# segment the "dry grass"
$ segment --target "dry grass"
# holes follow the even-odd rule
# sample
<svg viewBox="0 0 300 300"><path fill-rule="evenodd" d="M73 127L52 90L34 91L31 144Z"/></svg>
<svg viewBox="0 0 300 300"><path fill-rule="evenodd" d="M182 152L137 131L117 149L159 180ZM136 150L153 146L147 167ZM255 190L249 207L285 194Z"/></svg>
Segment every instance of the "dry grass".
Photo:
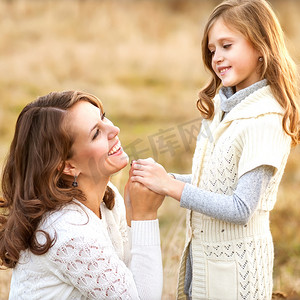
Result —
<svg viewBox="0 0 300 300"><path fill-rule="evenodd" d="M3 300L8 299L9 287L11 275L11 270L0 270L0 300Z"/></svg>
<svg viewBox="0 0 300 300"><path fill-rule="evenodd" d="M2 0L0 4L0 23L1 33L0 56L0 166L11 140L17 115L25 104L40 95L56 90L77 89L94 93L103 100L107 114L122 130L120 135L124 147L141 138L140 149L149 148L142 156L153 156L153 152L149 144L149 139L161 129L177 130L177 125L194 119L199 116L195 107L197 92L206 79L206 74L202 68L200 46L202 28L209 10L220 1L168 0L162 1L72 0L53 1L15 0ZM299 148L290 157L279 193L278 202L272 214L272 229L276 251L274 275L274 289L279 290L296 300L300 290L300 234L300 208L299 195L300 171ZM176 285L178 264L184 241L184 212L174 200L167 198L160 212L160 219L164 267L164 299L174 299ZM292 0L272 1L287 35L289 48L294 59L299 62L300 37L298 27L298 21L300 14L300 3ZM164 164L168 170L185 173L190 171L192 151L185 151L183 143L174 153L158 153L158 161ZM6 299L9 291L10 271L0 271L0 299ZM113 181L122 189L127 177L127 169L113 177Z"/></svg>

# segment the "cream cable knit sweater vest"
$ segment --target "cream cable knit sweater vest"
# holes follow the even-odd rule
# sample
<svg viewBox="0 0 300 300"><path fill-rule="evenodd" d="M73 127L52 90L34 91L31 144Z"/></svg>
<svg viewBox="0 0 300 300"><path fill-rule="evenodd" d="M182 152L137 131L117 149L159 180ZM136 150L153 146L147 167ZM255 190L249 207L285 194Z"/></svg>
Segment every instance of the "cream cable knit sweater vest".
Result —
<svg viewBox="0 0 300 300"><path fill-rule="evenodd" d="M253 93L231 110L221 123L220 96L215 96L215 115L212 121L203 120L203 125L199 134L193 161L192 176L192 184L209 191L222 194L231 195L235 189L239 178L245 173L261 165L269 165L274 166L276 170L265 193L261 197L257 210L247 225L236 225L218 220L193 211L187 211L187 230L186 243L181 262L178 290L178 299L186 299L183 291L186 260L188 245L192 239L193 271L193 278L192 295L193 299L233 300L237 299L262 300L271 299L272 290L273 244L269 226L269 211L273 209L275 203L278 188L290 150L291 138L283 131L282 124L283 109L274 98L268 85Z"/></svg>

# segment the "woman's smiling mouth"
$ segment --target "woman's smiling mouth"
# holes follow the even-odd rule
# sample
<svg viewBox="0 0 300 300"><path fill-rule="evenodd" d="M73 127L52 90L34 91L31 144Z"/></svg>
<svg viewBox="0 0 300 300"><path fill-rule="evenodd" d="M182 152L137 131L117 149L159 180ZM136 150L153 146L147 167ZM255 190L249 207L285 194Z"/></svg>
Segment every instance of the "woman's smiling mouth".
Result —
<svg viewBox="0 0 300 300"><path fill-rule="evenodd" d="M122 149L121 146L121 144L119 140L118 141L111 149L108 153L108 156L110 156L116 153L121 149Z"/></svg>

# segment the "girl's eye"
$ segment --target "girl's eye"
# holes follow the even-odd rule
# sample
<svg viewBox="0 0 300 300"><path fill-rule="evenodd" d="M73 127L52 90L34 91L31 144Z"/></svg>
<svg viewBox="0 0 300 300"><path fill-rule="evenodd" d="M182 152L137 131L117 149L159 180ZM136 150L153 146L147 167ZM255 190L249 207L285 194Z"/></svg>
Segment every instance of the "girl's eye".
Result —
<svg viewBox="0 0 300 300"><path fill-rule="evenodd" d="M93 137L92 136L92 140L95 140L99 134L101 132L99 131L101 130L97 129Z"/></svg>
<svg viewBox="0 0 300 300"><path fill-rule="evenodd" d="M104 111L101 117L102 122L106 116L105 112Z"/></svg>
<svg viewBox="0 0 300 300"><path fill-rule="evenodd" d="M226 49L230 47L232 44L226 44L222 47Z"/></svg>

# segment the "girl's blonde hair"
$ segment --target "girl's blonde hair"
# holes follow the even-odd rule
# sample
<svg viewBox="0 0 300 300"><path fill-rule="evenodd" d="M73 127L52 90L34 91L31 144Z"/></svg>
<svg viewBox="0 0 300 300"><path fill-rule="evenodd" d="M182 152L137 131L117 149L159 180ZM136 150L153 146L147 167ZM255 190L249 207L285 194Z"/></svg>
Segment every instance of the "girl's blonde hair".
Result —
<svg viewBox="0 0 300 300"><path fill-rule="evenodd" d="M296 67L287 50L284 40L284 35L278 20L276 16L267 1L263 0L229 0L223 2L215 8L210 16L205 28L202 43L202 57L205 65L212 74L210 81L199 93L199 99L197 102L197 106L204 118L211 119L214 114L214 108L213 99L219 86L221 81L212 69L211 63L212 57L208 47L208 33L215 21L220 18L230 27L242 33L245 38L253 44L254 48L260 52L263 60L260 64L260 69L261 79L266 78L276 99L285 110L283 121L283 127L286 133L290 135L292 139L292 144L295 145L300 142L299 123L299 109L296 100L298 94L297 83L298 78Z"/></svg>

